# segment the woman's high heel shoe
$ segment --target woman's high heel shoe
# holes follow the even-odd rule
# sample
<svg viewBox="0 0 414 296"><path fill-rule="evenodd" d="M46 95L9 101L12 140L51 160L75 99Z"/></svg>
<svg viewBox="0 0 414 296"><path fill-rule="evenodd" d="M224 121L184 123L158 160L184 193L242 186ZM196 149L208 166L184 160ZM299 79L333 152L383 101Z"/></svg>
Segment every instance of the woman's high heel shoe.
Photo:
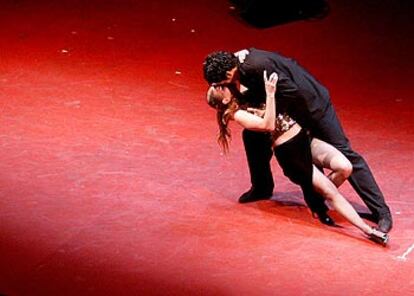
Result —
<svg viewBox="0 0 414 296"><path fill-rule="evenodd" d="M371 228L371 232L368 235L370 240L371 240L379 244L381 244L384 246L388 243L389 237L387 233L384 233L375 228Z"/></svg>

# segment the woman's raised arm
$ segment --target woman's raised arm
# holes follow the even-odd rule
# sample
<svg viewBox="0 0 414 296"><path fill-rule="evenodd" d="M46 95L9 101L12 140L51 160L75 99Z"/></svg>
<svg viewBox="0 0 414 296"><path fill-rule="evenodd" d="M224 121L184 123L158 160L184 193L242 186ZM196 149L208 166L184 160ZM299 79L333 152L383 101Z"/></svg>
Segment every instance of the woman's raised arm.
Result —
<svg viewBox="0 0 414 296"><path fill-rule="evenodd" d="M276 73L272 73L268 79L266 69L263 73L264 80L266 93L266 107L264 116L260 117L250 113L244 110L239 110L235 112L234 116L234 120L247 129L261 131L273 131L275 128L276 108L275 95L276 89L276 85L278 80L278 76Z"/></svg>

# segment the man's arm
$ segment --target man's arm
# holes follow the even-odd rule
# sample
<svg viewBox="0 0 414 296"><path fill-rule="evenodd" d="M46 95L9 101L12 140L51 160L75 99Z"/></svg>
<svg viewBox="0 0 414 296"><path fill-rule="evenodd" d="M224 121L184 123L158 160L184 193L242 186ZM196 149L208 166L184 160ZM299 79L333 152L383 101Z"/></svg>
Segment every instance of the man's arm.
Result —
<svg viewBox="0 0 414 296"><path fill-rule="evenodd" d="M276 96L278 101L281 102L279 112L286 112L294 118L303 126L309 126L309 122L312 117L312 111L308 105L308 102L313 100L312 94L307 92L299 87L291 78L287 69L278 64L277 56L274 56L271 52L256 51L251 51L242 64L240 64L241 83L246 85L249 89L250 96L248 96L246 102L251 105L257 107L264 103L266 97L266 93L262 81L261 74L265 70L269 73L278 72L277 91Z"/></svg>

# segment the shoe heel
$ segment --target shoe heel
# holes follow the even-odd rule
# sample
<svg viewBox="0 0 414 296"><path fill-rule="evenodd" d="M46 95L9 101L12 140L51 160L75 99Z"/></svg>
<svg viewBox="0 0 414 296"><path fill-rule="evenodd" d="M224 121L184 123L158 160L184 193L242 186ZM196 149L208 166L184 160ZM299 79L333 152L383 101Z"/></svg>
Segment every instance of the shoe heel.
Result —
<svg viewBox="0 0 414 296"><path fill-rule="evenodd" d="M329 216L327 212L312 212L312 214L313 218L318 219L321 223L326 225L329 226L334 226L336 225L334 220Z"/></svg>
<svg viewBox="0 0 414 296"><path fill-rule="evenodd" d="M375 228L372 228L372 232L368 235L370 240L374 241L376 243L386 246L389 240L389 235L386 233L382 232Z"/></svg>

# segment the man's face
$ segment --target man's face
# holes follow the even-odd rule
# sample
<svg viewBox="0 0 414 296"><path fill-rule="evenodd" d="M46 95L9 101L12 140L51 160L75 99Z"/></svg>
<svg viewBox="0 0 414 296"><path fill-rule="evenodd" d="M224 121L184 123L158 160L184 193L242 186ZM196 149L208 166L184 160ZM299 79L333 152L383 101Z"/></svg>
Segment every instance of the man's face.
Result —
<svg viewBox="0 0 414 296"><path fill-rule="evenodd" d="M226 79L216 83L212 83L211 85L216 88L219 87L226 87L226 88L232 85L236 86L238 89L239 85L239 82L237 69L235 66L233 69L226 72Z"/></svg>

